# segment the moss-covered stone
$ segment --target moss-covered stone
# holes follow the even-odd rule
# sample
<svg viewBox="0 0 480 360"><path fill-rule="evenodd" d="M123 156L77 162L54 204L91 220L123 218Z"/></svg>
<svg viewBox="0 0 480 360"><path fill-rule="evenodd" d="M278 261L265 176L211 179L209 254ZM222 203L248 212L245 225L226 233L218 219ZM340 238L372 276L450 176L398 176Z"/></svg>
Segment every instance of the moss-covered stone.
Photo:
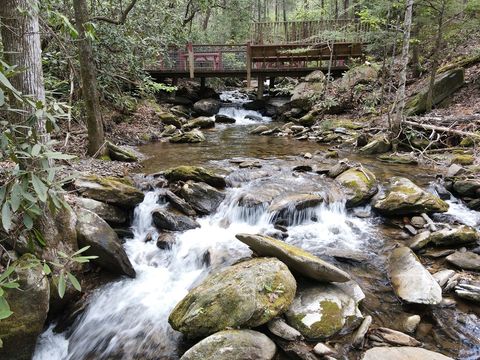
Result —
<svg viewBox="0 0 480 360"><path fill-rule="evenodd" d="M375 175L372 172L365 168L351 168L338 176L336 180L347 189L347 207L354 207L366 202L378 191L378 187Z"/></svg>
<svg viewBox="0 0 480 360"><path fill-rule="evenodd" d="M209 275L200 285L190 291L188 295L176 305L169 317L169 322L174 329L181 332L190 338L196 338L203 337L224 329L239 327L255 327L264 324L276 316L286 311L292 302L296 291L296 282L286 265L274 258L257 258L234 265L214 274Z"/></svg>
<svg viewBox="0 0 480 360"><path fill-rule="evenodd" d="M201 131L197 129L193 129L193 130L187 132L183 132L176 134L171 137L169 141L172 143L198 143L203 142L206 140L205 136Z"/></svg>
<svg viewBox="0 0 480 360"><path fill-rule="evenodd" d="M170 182L179 181L186 181L191 180L199 182L203 182L214 187L219 188L224 188L226 185L225 179L221 176L216 174L212 171L206 169L202 167L190 166L179 166L165 171L164 174L165 178Z"/></svg>
<svg viewBox="0 0 480 360"><path fill-rule="evenodd" d="M387 152L391 150L391 144L386 135L382 134L375 136L368 144L362 147L359 151L364 154L366 155L379 154Z"/></svg>
<svg viewBox="0 0 480 360"><path fill-rule="evenodd" d="M184 125L183 125L182 129L187 130L189 130L197 128L202 129L206 129L215 127L215 122L212 118L208 117L201 116L190 121Z"/></svg>
<svg viewBox="0 0 480 360"><path fill-rule="evenodd" d="M455 181L453 185L453 189L455 193L463 197L466 196L476 198L480 198L480 179L478 178L470 178L472 179L467 179Z"/></svg>
<svg viewBox="0 0 480 360"><path fill-rule="evenodd" d="M138 158L133 151L129 150L124 147L118 146L108 141L107 144L107 149L109 154L109 158L112 160L120 161L125 162L137 162Z"/></svg>
<svg viewBox="0 0 480 360"><path fill-rule="evenodd" d="M453 164L466 165L471 165L473 164L475 159L473 155L469 154L456 154L452 159L451 163Z"/></svg>
<svg viewBox="0 0 480 360"><path fill-rule="evenodd" d="M179 129L180 128L182 127L182 121L176 116L170 113L165 112L158 114L159 119L166 125L172 125Z"/></svg>
<svg viewBox="0 0 480 360"><path fill-rule="evenodd" d="M443 212L448 211L449 205L437 196L423 190L416 185L411 181L405 178L395 177L391 179L390 188L384 196L376 201L374 205L373 204L374 209L383 214L388 216L426 213Z"/></svg>
<svg viewBox="0 0 480 360"><path fill-rule="evenodd" d="M377 157L380 161L388 163L397 164L409 164L414 165L418 164L418 161L412 154L408 153L394 153L390 154L384 154Z"/></svg>

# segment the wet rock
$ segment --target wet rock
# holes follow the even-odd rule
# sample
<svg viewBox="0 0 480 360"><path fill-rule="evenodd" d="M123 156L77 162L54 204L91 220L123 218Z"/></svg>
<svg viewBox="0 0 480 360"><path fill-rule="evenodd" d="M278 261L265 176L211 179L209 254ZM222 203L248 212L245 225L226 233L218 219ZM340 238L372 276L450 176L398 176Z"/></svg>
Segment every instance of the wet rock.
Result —
<svg viewBox="0 0 480 360"><path fill-rule="evenodd" d="M447 269L443 269L445 270L438 271L437 273L433 274L433 278L436 280L440 287L443 287L448 281L451 278L456 274L455 271Z"/></svg>
<svg viewBox="0 0 480 360"><path fill-rule="evenodd" d="M432 233L429 237L429 242L437 246L450 246L457 247L462 246L466 244L473 243L480 239L480 234L475 228L464 225L461 225L450 229L446 228Z"/></svg>
<svg viewBox="0 0 480 360"><path fill-rule="evenodd" d="M236 121L237 120L232 117L230 117L226 115L221 114L217 114L216 116L215 114L215 121L216 123L231 124L235 123Z"/></svg>
<svg viewBox="0 0 480 360"><path fill-rule="evenodd" d="M4 346L0 349L0 358L7 360L27 360L32 358L36 346L37 338L43 330L44 325L49 309L50 288L48 278L44 276L40 266L27 266L35 259L33 255L25 254L16 261L16 269L12 275L12 278L18 277L19 289L11 289L3 287L5 300L7 301L13 314L7 318L2 318L0 322L0 336Z"/></svg>
<svg viewBox="0 0 480 360"><path fill-rule="evenodd" d="M221 204L225 197L224 193L205 183L201 182L197 183L189 181L182 187L180 191L180 195L192 206L195 211L201 214L210 214L216 211L219 205Z"/></svg>
<svg viewBox="0 0 480 360"><path fill-rule="evenodd" d="M375 347L366 351L361 360L411 360L415 359L430 360L454 360L451 358L443 355L439 353L433 352L422 348L416 347L408 347L403 346L399 347Z"/></svg>
<svg viewBox="0 0 480 360"><path fill-rule="evenodd" d="M311 347L302 341L298 341L292 342L288 341L284 341L280 339L275 339L278 345L287 356L289 359L304 360L318 360L317 356L312 353Z"/></svg>
<svg viewBox="0 0 480 360"><path fill-rule="evenodd" d="M177 129L174 125L166 125L164 129L160 135L160 137L169 137L174 135L177 134L178 130Z"/></svg>
<svg viewBox="0 0 480 360"><path fill-rule="evenodd" d="M407 317L403 323L403 330L409 333L414 333L419 324L421 320L421 317L418 315L414 315Z"/></svg>
<svg viewBox="0 0 480 360"><path fill-rule="evenodd" d="M184 231L194 229L201 226L196 221L185 215L172 209L162 208L159 207L152 212L152 217L154 225L160 230L180 231Z"/></svg>
<svg viewBox="0 0 480 360"><path fill-rule="evenodd" d="M235 237L247 245L257 254L263 256L272 256L277 258L286 264L292 271L297 272L305 276L319 281L336 282L346 282L350 280L350 276L346 272L299 248L270 237L259 235L243 234L239 234Z"/></svg>
<svg viewBox="0 0 480 360"><path fill-rule="evenodd" d="M97 256L99 258L92 260L101 267L115 274L126 275L130 277L135 277L135 271L126 254L115 231L102 219L94 213L79 207L75 209L77 216L77 223L76 227L79 247L91 246L84 254L89 255Z"/></svg>
<svg viewBox="0 0 480 360"><path fill-rule="evenodd" d="M270 332L275 335L285 340L292 341L302 340L304 338L300 332L289 325L281 318L277 317L269 321L267 325Z"/></svg>
<svg viewBox="0 0 480 360"><path fill-rule="evenodd" d="M124 162L137 162L138 158L136 154L132 151L123 146L119 146L107 141L106 144L108 154L111 160L119 161Z"/></svg>
<svg viewBox="0 0 480 360"><path fill-rule="evenodd" d="M316 344L313 350L314 353L320 356L326 356L335 354L336 352L328 346L322 343L317 343L319 344Z"/></svg>
<svg viewBox="0 0 480 360"><path fill-rule="evenodd" d="M298 218L298 212L309 208L313 208L323 203L323 199L321 196L312 194L291 194L283 196L274 199L268 208L268 212L272 214L272 221L275 222L281 220L285 222L285 224L290 225L294 223Z"/></svg>
<svg viewBox="0 0 480 360"><path fill-rule="evenodd" d="M205 141L206 139L204 135L200 130L196 129L190 131L182 133L177 134L171 137L169 140L172 143L199 143Z"/></svg>
<svg viewBox="0 0 480 360"><path fill-rule="evenodd" d="M271 360L275 357L276 351L276 345L266 336L260 332L249 330L226 330L214 334L202 340L186 352L181 358L181 360L198 360L202 359L215 360L227 360L240 359Z"/></svg>
<svg viewBox="0 0 480 360"><path fill-rule="evenodd" d="M461 87L464 85L464 69L460 68L443 73L436 77L434 85L432 105L438 104L450 96ZM427 85L409 99L408 99L405 105L405 112L408 116L421 114L425 112L427 107L428 85Z"/></svg>
<svg viewBox="0 0 480 360"><path fill-rule="evenodd" d="M259 122L263 121L263 118L261 116L249 114L245 116L245 119L250 120L256 121Z"/></svg>
<svg viewBox="0 0 480 360"><path fill-rule="evenodd" d="M127 208L133 208L138 204L142 202L144 198L144 193L135 188L131 182L126 179L110 177L105 177L90 176L80 178L74 181L74 185L78 192L85 197L104 202L109 204Z"/></svg>
<svg viewBox="0 0 480 360"><path fill-rule="evenodd" d="M413 226L418 229L421 229L425 227L426 223L425 219L423 217L419 216L413 216L410 221Z"/></svg>
<svg viewBox="0 0 480 360"><path fill-rule="evenodd" d="M256 258L229 267L219 272L210 275L199 285L190 291L186 297L178 303L171 313L168 321L174 329L181 332L190 338L203 337L221 330L234 327L255 327L264 324L286 311L292 302L296 291L296 282L286 265L274 258Z"/></svg>
<svg viewBox="0 0 480 360"><path fill-rule="evenodd" d="M444 212L448 211L448 204L436 196L425 191L406 178L398 177L393 177L391 180L389 189L385 196L376 201L373 206L379 213L389 216L427 213L438 212Z"/></svg>
<svg viewBox="0 0 480 360"><path fill-rule="evenodd" d="M430 235L431 235L430 231L423 231L414 236L411 240L408 241L407 246L411 248L411 249L415 251L419 250L423 248L430 243Z"/></svg>
<svg viewBox="0 0 480 360"><path fill-rule="evenodd" d="M311 172L313 170L311 165L298 165L293 168L292 171L301 172Z"/></svg>
<svg viewBox="0 0 480 360"><path fill-rule="evenodd" d="M180 167L172 168L164 172L164 176L169 182L180 181L186 181L190 180L198 182L203 182L216 188L224 188L226 185L225 179L221 176L216 174L212 171L206 169L202 167L190 166L178 166Z"/></svg>
<svg viewBox="0 0 480 360"><path fill-rule="evenodd" d="M414 165L418 164L418 160L415 158L413 154L407 153L403 154L395 153L393 154L386 154L378 156L378 159L383 162L391 163L396 164L409 164Z"/></svg>
<svg viewBox="0 0 480 360"><path fill-rule="evenodd" d="M460 284L456 285L455 289L455 293L460 297L474 302L480 303L480 286L478 286L462 283L464 284Z"/></svg>
<svg viewBox="0 0 480 360"><path fill-rule="evenodd" d="M344 172L351 168L352 166L349 164L347 159L343 159L345 160L341 160L330 169L329 168L328 175L328 176L332 178L336 178Z"/></svg>
<svg viewBox="0 0 480 360"><path fill-rule="evenodd" d="M413 252L408 247L400 247L393 250L390 256L388 270L391 283L396 295L401 299L407 302L417 304L427 304L434 305L439 303L442 299L442 292L440 287L436 281L428 271L423 266Z"/></svg>
<svg viewBox="0 0 480 360"><path fill-rule="evenodd" d="M370 170L363 168L352 168L340 174L336 179L339 183L347 189L347 198L346 207L354 207L362 204L369 200L374 195L378 192L378 187L375 175Z"/></svg>
<svg viewBox="0 0 480 360"><path fill-rule="evenodd" d="M176 237L174 233L170 232L161 232L158 236L158 237L156 241L156 246L161 249L168 249L172 247L175 243L176 241Z"/></svg>
<svg viewBox="0 0 480 360"><path fill-rule="evenodd" d="M480 179L467 179L463 180L455 181L453 185L453 189L455 193L462 197L471 197L476 198L480 197Z"/></svg>
<svg viewBox="0 0 480 360"><path fill-rule="evenodd" d="M181 128L182 124L181 120L176 116L170 113L163 112L165 113L161 113L158 115L163 124L167 125L171 125L178 129Z"/></svg>
<svg viewBox="0 0 480 360"><path fill-rule="evenodd" d="M361 324L356 331L353 336L352 343L355 347L361 347L363 344L366 335L372 323L372 318L370 315L366 315L364 319Z"/></svg>
<svg viewBox="0 0 480 360"><path fill-rule="evenodd" d="M126 222L128 218L128 214L124 209L95 200L87 198L78 197L74 200L79 206L85 209L89 210L93 212L99 216L104 220L109 223L114 224L122 224Z"/></svg>
<svg viewBox="0 0 480 360"><path fill-rule="evenodd" d="M207 129L215 127L215 121L209 117L203 117L203 116L194 119L188 122L184 125L183 124L182 129L188 131L188 130L197 129Z"/></svg>
<svg viewBox="0 0 480 360"><path fill-rule="evenodd" d="M373 138L368 144L362 147L359 151L364 154L367 155L380 154L385 153L391 150L391 144L386 135L378 135Z"/></svg>
<svg viewBox="0 0 480 360"><path fill-rule="evenodd" d="M177 210L181 211L184 214L188 216L195 216L197 212L193 209L191 205L181 198L176 195L172 192L168 190L162 189L163 191L161 195L168 201L171 206Z"/></svg>
<svg viewBox="0 0 480 360"><path fill-rule="evenodd" d="M257 135L261 134L269 130L269 127L265 125L260 125L251 131L250 134Z"/></svg>
<svg viewBox="0 0 480 360"><path fill-rule="evenodd" d="M458 251L446 257L446 260L450 263L460 268L465 270L469 270L480 271L480 255L468 251L463 253Z"/></svg>
<svg viewBox="0 0 480 360"><path fill-rule="evenodd" d="M381 340L381 341L392 345L401 346L411 346L415 347L423 344L414 338L410 336L399 331L387 328L380 327L372 331L369 336L376 341Z"/></svg>
<svg viewBox="0 0 480 360"><path fill-rule="evenodd" d="M221 105L220 101L219 101L215 99L202 99L193 104L193 108L196 113L202 116L212 116L216 114L217 114L220 109Z"/></svg>
<svg viewBox="0 0 480 360"><path fill-rule="evenodd" d="M248 160L239 164L239 168L241 169L250 168L260 168L263 166L257 161Z"/></svg>
<svg viewBox="0 0 480 360"><path fill-rule="evenodd" d="M347 283L309 285L299 288L292 304L286 313L287 322L299 331L308 339L313 340L320 340L328 338L338 333L346 333L359 324L364 319L358 307L360 302L365 296L358 285L352 281Z"/></svg>

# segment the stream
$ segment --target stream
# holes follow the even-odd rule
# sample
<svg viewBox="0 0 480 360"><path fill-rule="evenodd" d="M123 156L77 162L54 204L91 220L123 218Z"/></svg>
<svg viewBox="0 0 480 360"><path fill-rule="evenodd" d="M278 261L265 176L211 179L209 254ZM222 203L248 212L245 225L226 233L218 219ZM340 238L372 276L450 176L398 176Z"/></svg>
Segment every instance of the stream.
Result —
<svg viewBox="0 0 480 360"><path fill-rule="evenodd" d="M186 165L199 165L223 171L232 186L226 189L226 197L215 214L199 218L200 228L177 234L176 242L171 248L160 250L153 241L145 242L147 234L157 234L152 222L151 211L159 206L167 206L159 201L159 191L147 191L144 201L135 209L132 229L134 236L123 245L137 274L135 279L122 278L97 289L90 299L85 311L66 332L56 334L53 325L41 335L33 360L136 359L177 359L193 344L184 342L180 333L173 330L168 323L168 316L175 305L197 284L211 272L232 264L252 254L248 247L234 238L237 233L253 233L274 234L276 230L266 209L252 210L243 206L241 200L246 194L261 195L263 190L273 188L288 193L311 191L322 195L330 200L313 209L300 211L292 218L286 241L329 260L352 275L367 296L361 307L363 315L372 315L374 324L399 329L400 320L409 315L418 314L422 315L422 331L417 337L427 348L461 360L475 360L480 358L480 324L478 310L459 300L455 307L420 308L401 304L392 291L385 269L388 255L397 242L401 242L401 231L385 225L381 218L371 214L369 206L347 212L342 189L330 180L313 173L292 173L292 167L313 161L299 155L308 152L314 154L327 148L313 142L302 142L287 138L249 135L249 130L261 124L271 124L271 119L256 112L241 109L240 104L246 100L233 93L224 93L221 100L234 101L221 108L220 113L236 118L237 123L229 125L218 124L214 129L204 131L208 141L197 144L180 144L158 143L142 146L139 150L149 157L142 170L148 175L173 166ZM340 156L359 161L373 171L380 181L387 181L393 174L410 178L425 189L433 181L434 171L415 166L384 164L371 157L364 157L340 151ZM480 213L470 210L452 198L449 212L443 216L460 223L480 227ZM238 164L243 159L255 159L262 168L239 169ZM362 353L346 348L343 359L359 359ZM332 255L340 253L363 260L340 262ZM339 160L329 159L325 165L332 164ZM348 336L337 338L340 342L348 340ZM427 260L426 267L435 265Z"/></svg>

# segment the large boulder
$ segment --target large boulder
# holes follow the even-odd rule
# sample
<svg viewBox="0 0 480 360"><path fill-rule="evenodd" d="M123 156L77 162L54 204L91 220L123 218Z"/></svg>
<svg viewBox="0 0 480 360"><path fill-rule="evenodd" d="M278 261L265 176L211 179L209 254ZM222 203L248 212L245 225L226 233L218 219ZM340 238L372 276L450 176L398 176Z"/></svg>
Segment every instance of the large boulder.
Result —
<svg viewBox="0 0 480 360"><path fill-rule="evenodd" d="M165 177L169 182L180 181L186 181L190 180L198 182L203 182L214 187L219 188L224 188L226 185L225 179L221 176L216 174L212 171L206 169L202 167L190 166L180 166L178 167L172 168L164 172Z"/></svg>
<svg viewBox="0 0 480 360"><path fill-rule="evenodd" d="M362 204L369 200L374 195L378 192L378 187L375 175L367 169L363 168L351 168L338 176L336 180L347 189L347 198L346 207L354 207Z"/></svg>
<svg viewBox="0 0 480 360"><path fill-rule="evenodd" d="M286 313L287 322L309 340L322 340L330 337L338 333L344 334L353 329L362 322L363 316L358 307L360 302L366 297L360 288L354 281L340 284L326 284L310 285L299 288L292 304Z"/></svg>
<svg viewBox="0 0 480 360"><path fill-rule="evenodd" d="M333 83L333 86L339 90L352 91L355 86L361 84L365 84L375 82L378 78L379 73L376 66L364 64L363 65L357 66L351 69L344 73L344 75Z"/></svg>
<svg viewBox="0 0 480 360"><path fill-rule="evenodd" d="M324 200L322 196L314 194L289 194L275 198L270 205L267 211L272 214L272 221L281 221L289 225L294 223L298 218L298 212L309 208L313 208L321 204Z"/></svg>
<svg viewBox="0 0 480 360"><path fill-rule="evenodd" d="M465 197L480 198L480 178L474 178L470 179L467 179L455 181L453 185L453 189L455 193L462 197Z"/></svg>
<svg viewBox="0 0 480 360"><path fill-rule="evenodd" d="M201 359L216 360L252 359L259 360L272 360L276 353L276 344L265 335L259 332L250 330L227 330L213 334L199 342L185 353L180 360L197 360Z"/></svg>
<svg viewBox="0 0 480 360"><path fill-rule="evenodd" d="M452 358L448 357L436 352L431 351L418 347L375 347L370 349L366 351L361 360L412 360L416 359L420 360L453 360Z"/></svg>
<svg viewBox="0 0 480 360"><path fill-rule="evenodd" d="M198 143L202 142L206 140L205 136L200 130L196 129L193 130L179 133L172 136L169 140L172 143Z"/></svg>
<svg viewBox="0 0 480 360"><path fill-rule="evenodd" d="M466 252L456 252L446 257L446 260L450 263L462 269L469 270L480 271L480 255L473 252L468 251Z"/></svg>
<svg viewBox="0 0 480 360"><path fill-rule="evenodd" d="M463 86L464 82L464 68L458 68L444 73L436 77L434 85L433 94L432 105L436 105L440 103L450 96ZM428 84L417 93L410 98L406 103L405 108L405 112L408 116L420 114L425 112L427 108Z"/></svg>
<svg viewBox="0 0 480 360"><path fill-rule="evenodd" d="M293 271L315 280L331 282L346 282L350 280L350 276L346 272L299 248L268 236L245 234L239 234L235 237L250 247L252 251L261 256L272 256L277 258L283 262Z"/></svg>
<svg viewBox="0 0 480 360"><path fill-rule="evenodd" d="M377 135L369 142L359 150L362 153L366 155L381 154L385 153L389 151L390 151L392 146L390 141L387 137L387 136L383 134L378 134L380 135Z"/></svg>
<svg viewBox="0 0 480 360"><path fill-rule="evenodd" d="M133 208L138 204L142 202L144 198L144 193L134 187L132 183L125 179L110 177L87 176L75 180L74 185L79 193L85 197L121 207L129 208Z"/></svg>
<svg viewBox="0 0 480 360"><path fill-rule="evenodd" d="M442 299L442 291L436 280L433 277L420 262L412 250L407 247L400 247L393 250L390 256L388 270L391 283L396 295L401 299L409 303L435 305L440 303Z"/></svg>
<svg viewBox="0 0 480 360"><path fill-rule="evenodd" d="M159 230L180 231L184 231L194 229L201 226L193 219L173 209L159 207L152 212L153 223Z"/></svg>
<svg viewBox="0 0 480 360"><path fill-rule="evenodd" d="M85 209L89 210L93 212L102 218L102 219L111 224L123 224L127 221L128 217L128 213L123 209L116 206L92 199L79 197L75 199L76 204Z"/></svg>
<svg viewBox="0 0 480 360"><path fill-rule="evenodd" d="M315 101L315 99L319 99L323 92L325 88L325 81L312 81L308 82L306 81L298 84L293 90L291 100L289 104L292 107L299 108L307 110L311 108Z"/></svg>
<svg viewBox="0 0 480 360"><path fill-rule="evenodd" d="M219 101L215 99L204 99L199 101L198 101L194 104L193 108L196 113L202 116L213 116L219 112L221 105L220 101Z"/></svg>
<svg viewBox="0 0 480 360"><path fill-rule="evenodd" d="M182 128L182 129L187 130L195 129L196 128L203 129L207 129L215 127L215 122L212 118L208 117L201 116L201 117L196 118L186 123Z"/></svg>
<svg viewBox="0 0 480 360"><path fill-rule="evenodd" d="M35 259L33 255L29 254L25 254L15 263L16 269L12 275L13 278L18 277L19 289L11 288L13 289L3 288L5 292L4 297L8 303L13 314L11 316L0 321L0 339L2 339L3 346L0 350L0 358L7 360L30 360L35 349L37 338L43 330L44 325L49 309L50 288L48 278L44 275L40 266L32 267L28 265Z"/></svg>
<svg viewBox="0 0 480 360"><path fill-rule="evenodd" d="M389 216L417 214L425 213L444 212L448 211L449 205L437 196L423 190L408 179L400 177L395 177L391 179L389 191L381 198L374 203L373 208L382 214Z"/></svg>
<svg viewBox="0 0 480 360"><path fill-rule="evenodd" d="M80 247L91 246L85 253L87 255L93 255L99 258L92 260L101 267L115 274L126 275L130 277L135 277L135 271L125 251L122 246L118 237L114 230L102 219L94 213L81 207L76 207L77 223L76 227L78 236L78 243Z"/></svg>
<svg viewBox="0 0 480 360"><path fill-rule="evenodd" d="M210 214L216 211L219 205L221 204L225 197L224 193L207 184L202 182L197 183L189 181L180 189L180 196L188 202L193 208L197 212L201 214Z"/></svg>
<svg viewBox="0 0 480 360"><path fill-rule="evenodd" d="M480 235L479 231L472 227L464 225L443 229L431 233L427 231L419 234L410 240L408 246L414 250L418 250L430 244L437 246L450 247L458 247L463 246L466 244L473 243L480 240Z"/></svg>
<svg viewBox="0 0 480 360"><path fill-rule="evenodd" d="M276 316L285 312L292 302L296 291L296 282L286 265L274 258L256 258L228 267L222 271L210 275L199 285L190 291L184 299L179 302L170 314L169 322L174 329L181 332L190 338L204 337L221 330L238 327L256 327L266 323Z"/></svg>
<svg viewBox="0 0 480 360"><path fill-rule="evenodd" d="M230 124L234 124L236 121L236 119L232 117L228 116L224 114L217 114L215 117L215 122L217 123Z"/></svg>
<svg viewBox="0 0 480 360"><path fill-rule="evenodd" d="M176 116L170 113L164 112L158 115L163 124L175 126L175 128L181 128L182 126L182 121Z"/></svg>
<svg viewBox="0 0 480 360"><path fill-rule="evenodd" d="M106 146L108 153L109 158L112 160L124 162L137 162L139 159L137 155L132 150L127 148L123 146L116 145L108 141L106 142Z"/></svg>

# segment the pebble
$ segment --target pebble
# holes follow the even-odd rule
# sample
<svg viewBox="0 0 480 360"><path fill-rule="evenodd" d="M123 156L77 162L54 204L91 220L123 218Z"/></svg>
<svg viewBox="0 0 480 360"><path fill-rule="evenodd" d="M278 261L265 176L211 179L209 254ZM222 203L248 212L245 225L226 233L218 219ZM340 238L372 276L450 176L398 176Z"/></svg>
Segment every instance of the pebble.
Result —
<svg viewBox="0 0 480 360"><path fill-rule="evenodd" d="M445 269L443 270L436 272L438 273L433 274L434 279L436 280L438 284L442 287L446 284L451 277L455 275L455 270Z"/></svg>
<svg viewBox="0 0 480 360"><path fill-rule="evenodd" d="M409 224L407 224L403 227L412 235L417 235L418 232L415 227Z"/></svg>
<svg viewBox="0 0 480 360"><path fill-rule="evenodd" d="M352 342L355 347L359 347L362 344L366 334L368 331L372 322L372 317L368 315L366 315L362 323L357 330L354 335L353 340Z"/></svg>
<svg viewBox="0 0 480 360"><path fill-rule="evenodd" d="M313 155L310 153L308 152L304 154L303 157L307 159L312 159Z"/></svg>
<svg viewBox="0 0 480 360"><path fill-rule="evenodd" d="M323 343L319 343L314 347L313 352L317 355L323 356L330 355L331 355L335 353L335 351Z"/></svg>
<svg viewBox="0 0 480 360"><path fill-rule="evenodd" d="M425 224L426 226L426 221L420 216L413 216L410 221L413 226L418 229L424 228Z"/></svg>
<svg viewBox="0 0 480 360"><path fill-rule="evenodd" d="M414 333L418 326L421 320L421 317L418 315L413 315L406 318L403 324L403 330L409 333Z"/></svg>

